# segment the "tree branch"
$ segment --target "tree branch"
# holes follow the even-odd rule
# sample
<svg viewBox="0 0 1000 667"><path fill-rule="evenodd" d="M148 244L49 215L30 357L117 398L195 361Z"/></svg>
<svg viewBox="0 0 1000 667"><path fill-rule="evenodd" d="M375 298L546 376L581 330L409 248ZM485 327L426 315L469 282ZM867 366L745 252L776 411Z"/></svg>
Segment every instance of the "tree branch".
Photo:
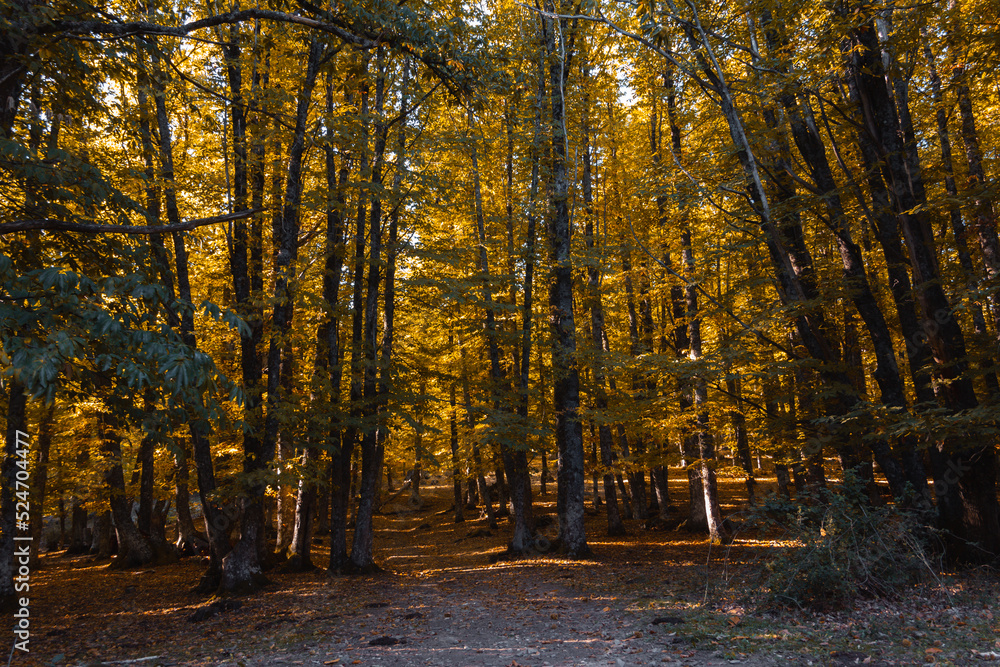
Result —
<svg viewBox="0 0 1000 667"><path fill-rule="evenodd" d="M68 231L94 234L105 233L134 235L143 234L160 234L191 230L195 228L212 224L228 222L247 218L264 211L264 209L254 209L225 215L194 219L188 220L179 224L134 226L130 225L113 225L78 223L62 220L50 219L21 220L8 223L0 223L0 235L33 230L58 231Z"/></svg>

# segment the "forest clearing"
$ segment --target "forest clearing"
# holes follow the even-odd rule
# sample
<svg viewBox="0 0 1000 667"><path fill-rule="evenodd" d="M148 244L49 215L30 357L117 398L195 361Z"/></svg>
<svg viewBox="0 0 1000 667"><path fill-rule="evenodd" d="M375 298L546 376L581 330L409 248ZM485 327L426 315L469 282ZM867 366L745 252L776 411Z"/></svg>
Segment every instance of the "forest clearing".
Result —
<svg viewBox="0 0 1000 667"><path fill-rule="evenodd" d="M997 661L997 568L1000 564L1000 233L997 222L1000 164L1000 0L817 0L619 0L267 0L264 6L221 0L0 0L0 408L5 432L0 477L0 610L13 621L11 660L271 664L280 660L334 664L645 664L649 662L869 664Z"/></svg>
<svg viewBox="0 0 1000 667"><path fill-rule="evenodd" d="M56 553L43 558L36 609L39 626L31 655L17 660L21 665L337 665L577 667L583 665L830 665L993 664L1000 659L1000 614L995 615L995 577L987 573L942 576L939 580L911 587L894 602L868 601L854 608L802 609L791 607L761 609L739 589L742 576L759 577L758 569L778 547L750 537L713 550L707 539L684 530L636 531L628 536L593 539L593 558L570 561L541 554L513 561L492 562L506 550L503 530L487 531L485 518L455 524L451 519L447 486L430 486L426 504L420 511L400 502L376 517L375 542L383 572L361 577L332 577L322 570L306 573L269 572L272 583L234 609L205 614L214 603L190 588L203 566L196 557L152 570L108 571L105 560ZM721 484L725 514L734 511L738 481ZM554 511L551 494L539 503L540 511ZM587 524L598 533L598 512L590 511Z"/></svg>

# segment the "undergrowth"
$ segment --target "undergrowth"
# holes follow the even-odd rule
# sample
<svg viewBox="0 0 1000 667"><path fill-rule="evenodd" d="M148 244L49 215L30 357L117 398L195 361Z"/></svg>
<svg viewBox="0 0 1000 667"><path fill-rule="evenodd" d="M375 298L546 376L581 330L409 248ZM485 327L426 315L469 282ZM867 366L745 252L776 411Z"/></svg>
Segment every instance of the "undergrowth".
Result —
<svg viewBox="0 0 1000 667"><path fill-rule="evenodd" d="M752 512L742 529L770 538L773 544L764 561L752 570L749 593L765 603L827 608L844 606L859 598L896 598L916 584L937 579L939 550L935 548L933 531L922 521L919 513L891 505L873 506L862 483L848 474L843 484L828 487L816 493L802 494L794 501L778 496L770 496Z"/></svg>

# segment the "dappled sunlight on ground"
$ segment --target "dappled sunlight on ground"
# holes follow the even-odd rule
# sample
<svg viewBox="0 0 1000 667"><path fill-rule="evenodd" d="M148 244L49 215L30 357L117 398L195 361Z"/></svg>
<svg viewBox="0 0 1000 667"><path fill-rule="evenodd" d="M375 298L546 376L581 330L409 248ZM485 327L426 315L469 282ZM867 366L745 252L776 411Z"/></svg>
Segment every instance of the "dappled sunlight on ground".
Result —
<svg viewBox="0 0 1000 667"><path fill-rule="evenodd" d="M869 658L885 651L861 621L904 627L890 606L872 606L862 621L848 616L812 616L788 609L788 619L755 611L745 600L740 574L770 558L776 545L795 545L740 531L730 546L710 545L705 536L675 529L642 530L635 520L625 520L630 535L607 538L605 513L594 510L589 496L586 522L592 558L571 561L554 554L536 554L516 560L496 560L505 553L510 527L507 518L489 530L485 520L468 512L465 523L454 524L449 479L423 485L425 504L420 510L392 504L376 517L375 554L382 573L355 577L329 576L323 569L302 573L267 572L272 585L240 601L242 606L196 623L187 619L211 600L192 592L207 563L194 557L172 565L127 572L112 571L86 557L45 554L32 582L32 653L18 665L47 665L55 658L73 666L160 656L143 664L267 667L278 664L480 667L661 664L724 665L734 660L753 666L804 664L803 652L813 651L825 665L834 652ZM742 513L743 480L722 478L719 491L726 514ZM685 517L686 480L672 469L673 518ZM924 605L911 613L929 618L916 632L930 637L944 622ZM988 632L992 618L964 615L966 634ZM554 493L534 499L536 515L554 514ZM326 565L329 539L322 537L314 544L313 563ZM554 523L541 531L551 538L558 532ZM978 651L990 645L968 644ZM911 664L888 661L869 664Z"/></svg>

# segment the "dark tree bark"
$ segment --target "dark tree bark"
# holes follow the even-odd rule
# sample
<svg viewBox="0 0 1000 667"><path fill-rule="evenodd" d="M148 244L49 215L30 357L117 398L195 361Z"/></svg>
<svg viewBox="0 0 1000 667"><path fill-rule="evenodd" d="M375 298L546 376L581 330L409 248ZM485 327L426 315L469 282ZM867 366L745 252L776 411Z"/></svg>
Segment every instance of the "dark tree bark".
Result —
<svg viewBox="0 0 1000 667"><path fill-rule="evenodd" d="M727 374L726 381L726 390L733 402L733 408L729 411L730 421L735 435L737 456L746 475L746 483L748 503L752 506L756 501L756 481L745 418L742 395L742 379L739 374Z"/></svg>
<svg viewBox="0 0 1000 667"><path fill-rule="evenodd" d="M30 444L26 413L27 396L23 386L17 379L10 379L6 382L7 388L7 408L4 456L0 470L2 485L0 489L0 610L5 612L14 610L16 601L14 576L18 569L15 563L15 531L17 511L15 497L18 450Z"/></svg>
<svg viewBox="0 0 1000 667"><path fill-rule="evenodd" d="M141 440L137 455L137 466L140 472L139 495L139 503L136 521L136 525L139 531L145 535L150 535L153 514L155 475L155 449L152 434L146 433ZM144 400L144 410L149 414L153 409L153 397L148 393Z"/></svg>
<svg viewBox="0 0 1000 667"><path fill-rule="evenodd" d="M809 103L790 92L781 96L781 102L789 120L792 136L827 211L826 225L834 234L842 261L846 290L867 328L877 362L874 377L880 388L882 402L897 412L907 410L905 389L896 359L892 337L885 317L871 287L860 248L851 236L841 198ZM915 496L906 500L923 505L929 503L925 472L920 458L915 455L913 439L903 438L898 445L902 466L883 440L873 441L873 451L896 497L904 498L906 481L912 485ZM786 42L768 18L766 22L769 47L775 52L780 51ZM791 174L792 167L789 161L783 167ZM786 182L781 185L788 191L790 183Z"/></svg>
<svg viewBox="0 0 1000 667"><path fill-rule="evenodd" d="M48 477L50 453L55 422L55 413L56 405L54 401L44 407L39 420L36 450L35 467L32 473L32 490L30 498L30 525L32 541L30 543L30 567L34 568L38 565L39 553L43 537L44 510L48 485Z"/></svg>
<svg viewBox="0 0 1000 667"><path fill-rule="evenodd" d="M327 195L325 241L325 259L322 292L326 317L317 331L317 375L324 376L316 396L327 401L325 417L320 420L318 438L331 456L329 468L331 514L331 542L336 541L346 550L346 489L349 485L342 456L342 430L340 414L340 388L342 377L338 308L337 302L344 257L344 216L346 204L345 190L350 168L350 158L342 154L339 174L337 170L333 128L328 126L324 146ZM300 479L296 509L295 531L292 542L291 567L313 568L310 556L310 530L313 518L322 509L316 507L319 492L315 484ZM329 115L333 112L333 82L330 74L326 86L326 110ZM319 456L318 450L314 447L303 453L303 464L315 464ZM326 394L322 382L328 382Z"/></svg>
<svg viewBox="0 0 1000 667"><path fill-rule="evenodd" d="M284 204L278 236L275 240L277 251L274 261L275 278L271 341L268 352L267 407L262 439L249 431L244 432L244 473L259 478L261 473L269 469L274 458L279 426L278 407L284 399L280 386L282 359L287 343L282 340L291 327L292 307L292 288L298 252L299 211L302 189L301 175L308 113L323 48L317 39L309 43L305 75L298 93L293 137L290 145ZM261 557L264 551L265 530L264 511L264 483L255 480L246 490L240 529L240 539L223 561L221 590L230 592L252 590L265 582ZM256 350L247 345L242 351L244 367L260 362ZM249 286L244 273L239 277L242 286ZM234 266L234 282L239 268Z"/></svg>
<svg viewBox="0 0 1000 667"><path fill-rule="evenodd" d="M620 436L624 456L631 457L627 471L633 519L641 522L646 520L647 505L645 493L645 477L640 464L636 459L643 453L643 440L641 435L634 435L626 439L623 425L620 429ZM633 285L633 270L628 242L623 245L622 266L624 275L630 344L630 353L636 360L644 351L639 332L639 319ZM633 400L642 402L644 385L637 372L632 378Z"/></svg>
<svg viewBox="0 0 1000 667"><path fill-rule="evenodd" d="M354 456L358 431L357 425L362 415L363 381L363 351L362 341L364 317L364 277L365 235L368 198L360 191L357 200L354 258L352 270L352 328L349 397L350 418L342 436L339 455L333 459L333 472L331 502L331 546L329 568L333 573L346 569L349 559L347 541L348 516L354 497L354 470L352 463ZM363 71L358 81L348 81L346 103L351 104L354 98L353 85L358 87L360 129L357 150L360 179L371 178L370 168L368 114L369 91L366 77L369 60L367 56L363 60ZM342 161L341 175L345 184L347 175Z"/></svg>
<svg viewBox="0 0 1000 667"><path fill-rule="evenodd" d="M176 449L174 453L175 471L175 500L177 515L177 539L174 545L179 555L190 555L210 550L207 538L196 529L190 509L190 489L189 485L190 473L189 459L190 453L187 439L181 438L175 442Z"/></svg>
<svg viewBox="0 0 1000 667"><path fill-rule="evenodd" d="M497 525L496 516L493 508L491 494L485 479L482 458L479 444L474 435L475 421L470 385L466 349L460 336L458 343L460 354L462 390L466 416L467 429L472 441L472 469L469 476L470 497L477 491L482 500L490 529L496 529ZM471 507L475 507L474 499Z"/></svg>
<svg viewBox="0 0 1000 667"><path fill-rule="evenodd" d="M372 549L373 533L372 520L378 496L382 460L378 438L378 353L377 336L379 291L382 283L381 272L383 244L382 239L382 196L380 192L383 181L382 167L388 129L382 117L385 96L386 72L384 47L379 47L376 57L377 63L376 89L374 103L375 146L371 172L371 208L369 218L369 255L364 306L364 327L362 343L365 358L362 379L362 387L364 424L361 441L361 467L360 496L355 519L355 530L348 564L353 572L368 572L376 569Z"/></svg>
<svg viewBox="0 0 1000 667"><path fill-rule="evenodd" d="M589 97L585 97L585 108L583 128L583 170L582 183L585 207L585 243L590 255L587 262L587 296L586 303L589 308L594 359L593 366L595 393L595 408L599 413L608 409L604 357L605 348L607 344L601 288L600 258L596 247L595 216L593 197L592 158L590 140L589 113ZM602 419L597 429L605 497L608 536L626 535L619 509L613 475L613 438L610 424ZM589 72L585 67L584 78Z"/></svg>
<svg viewBox="0 0 1000 667"><path fill-rule="evenodd" d="M131 517L131 504L126 495L125 481L122 462L121 438L118 433L119 427L118 419L112 407L108 406L98 417L98 435L105 467L104 479L109 495L109 503L118 543L118 552L112 564L113 568L124 569L141 566L154 562L157 555L150 540L138 530ZM101 381L102 389L111 390L111 380Z"/></svg>
<svg viewBox="0 0 1000 667"><path fill-rule="evenodd" d="M966 374L967 358L964 335L941 283L935 248L924 211L928 208L919 165L902 144L899 116L885 84L885 72L873 19L869 19L849 32L842 45L849 87L863 118L862 142L872 144L886 175L893 206L899 218L916 284L917 298L929 326L923 327L931 352L946 386L946 400L949 407L958 410L974 408L979 404L972 383ZM993 443L984 445L973 438L954 438L936 460L937 477L949 487L958 486L961 502L961 518L940 516L943 524L957 534L953 549L957 556L975 560L1000 554L1000 505L997 500L997 457ZM951 483L945 480L943 467L950 469ZM841 11L850 11L846 5L841 5ZM950 509L945 502L938 509Z"/></svg>
<svg viewBox="0 0 1000 667"><path fill-rule="evenodd" d="M205 590L211 589L217 581L222 559L229 550L229 541L225 530L228 524L216 501L212 497L216 488L211 450L200 419L195 418L190 427L201 499L210 549L210 565L201 586ZM153 73L149 80L153 87L155 115L158 133L161 174L168 223L177 225L180 221L174 179L172 135L166 108L165 76L161 69L155 45L148 47L152 57ZM183 232L173 232L175 258L177 295L180 301L191 303L191 295L186 247ZM168 322L179 329L183 341L193 352L197 347L192 311L187 307L180 317L168 311ZM173 298L173 278L170 274L162 239L154 241L154 253L159 259L161 275ZM156 204L150 210L159 216L159 201L153 189L147 191L147 198ZM145 145L149 139L148 127L142 127L144 153L151 155L152 146ZM144 94L140 93L140 110L145 114ZM151 172L152 159L146 159L147 175Z"/></svg>
<svg viewBox="0 0 1000 667"><path fill-rule="evenodd" d="M934 55L929 45L926 28L922 31L923 51L928 64L928 73L933 100L945 187L949 199L948 204L949 222L953 233L956 252L963 272L966 285L970 291L976 289L978 272L974 268L968 242L969 233L959 203L959 194L955 178L954 164L950 130L948 123L948 112L942 91L942 82L938 73ZM985 340L989 337L982 305L978 300L971 300L964 305L971 313L975 332L978 337ZM982 371L988 392L992 396L1000 396L1000 384L993 370ZM908 353L916 353L918 345L910 342L919 329L916 313L912 313L912 333L904 333L908 342ZM991 369L994 364L992 356L981 352L980 368ZM920 339L919 350L925 364L930 359L925 346ZM929 377L924 372L926 390L930 396ZM883 209L889 210L887 194ZM911 296L908 301L912 312L913 306Z"/></svg>
<svg viewBox="0 0 1000 667"><path fill-rule="evenodd" d="M502 395L508 386L501 364L501 352L499 342L499 335L491 284L491 276L487 248L488 241L484 219L477 150L473 143L471 153L473 194L479 247L478 268L482 285L482 296L485 306L485 317L484 326L488 346L491 384L490 391L494 412L499 411L504 403ZM528 552L533 544L533 528L531 524L530 497L526 455L523 450L515 450L506 443L499 443L501 459L511 479L511 487L508 493L513 506L512 536L508 546L508 554L520 555ZM500 496L498 506L501 514L505 512L504 481L502 468L497 468L497 489ZM471 106L468 112L469 130L473 125L473 116Z"/></svg>
<svg viewBox="0 0 1000 667"><path fill-rule="evenodd" d="M460 464L456 391L456 382L452 380L449 387L449 422L450 444L452 459L452 472L454 492L454 507L455 511L454 518L455 523L464 522L462 484ZM453 336L449 333L449 348L452 347Z"/></svg>
<svg viewBox="0 0 1000 667"><path fill-rule="evenodd" d="M580 384L576 350L576 327L573 310L573 286L571 248L564 91L571 68L569 63L573 50L573 29L567 19L545 19L546 50L549 60L549 88L551 104L552 178L549 195L551 211L548 228L551 267L549 296L550 314L549 320L553 335L553 407L556 417L556 441L559 454L558 485L561 502L559 507L560 551L571 557L584 557L591 553L586 541L584 525L584 456L582 440L582 424L579 418ZM546 8L554 9L552 2L546 2ZM558 36L553 22L558 20Z"/></svg>

